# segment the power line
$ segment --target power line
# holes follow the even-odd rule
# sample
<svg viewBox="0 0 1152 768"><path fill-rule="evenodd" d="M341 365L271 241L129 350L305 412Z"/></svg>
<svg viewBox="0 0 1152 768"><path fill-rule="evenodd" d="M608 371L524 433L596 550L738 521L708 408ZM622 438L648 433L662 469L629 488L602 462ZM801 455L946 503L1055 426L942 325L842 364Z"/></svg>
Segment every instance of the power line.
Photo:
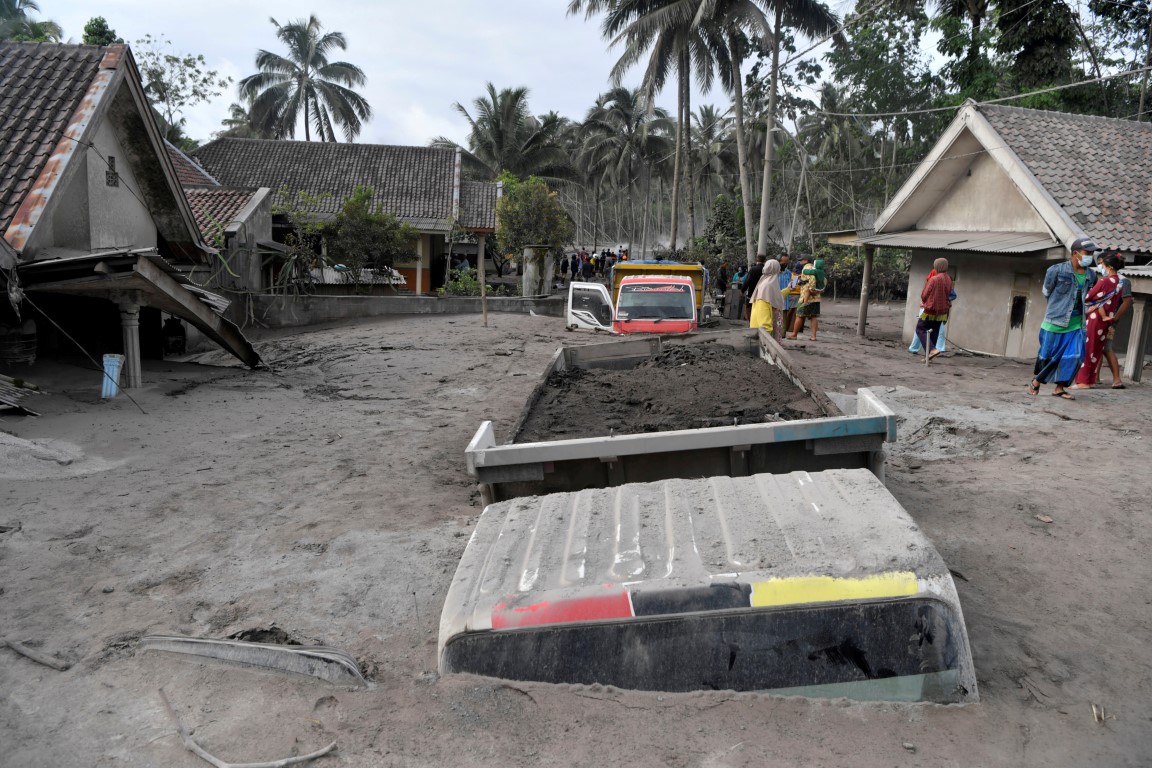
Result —
<svg viewBox="0 0 1152 768"><path fill-rule="evenodd" d="M1076 82L1037 90L1010 96L976 102L978 106L992 105L1057 91L1089 85L1152 71L1152 67L1141 68ZM879 113L844 113L816 110L811 114L822 114L828 116L844 117L867 118L873 119L877 118L899 116L909 116L958 110L957 106L938 107Z"/></svg>

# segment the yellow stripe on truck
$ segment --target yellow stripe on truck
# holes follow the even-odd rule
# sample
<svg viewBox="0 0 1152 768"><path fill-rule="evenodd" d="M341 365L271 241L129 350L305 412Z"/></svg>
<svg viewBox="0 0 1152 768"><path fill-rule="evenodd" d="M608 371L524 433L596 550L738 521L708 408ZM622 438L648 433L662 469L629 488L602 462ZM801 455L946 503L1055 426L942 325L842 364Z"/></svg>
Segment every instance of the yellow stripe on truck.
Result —
<svg viewBox="0 0 1152 768"><path fill-rule="evenodd" d="M859 578L842 578L826 576L790 577L752 583L751 607L763 607L862 599L899 597L916 595L919 591L916 575L911 572L892 572Z"/></svg>

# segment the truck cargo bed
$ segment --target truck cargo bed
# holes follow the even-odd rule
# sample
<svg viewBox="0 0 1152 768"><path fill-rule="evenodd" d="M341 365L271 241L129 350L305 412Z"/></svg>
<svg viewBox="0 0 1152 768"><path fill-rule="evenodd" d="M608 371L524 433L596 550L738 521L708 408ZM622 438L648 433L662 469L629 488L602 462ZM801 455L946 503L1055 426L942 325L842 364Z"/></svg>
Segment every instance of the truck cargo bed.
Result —
<svg viewBox="0 0 1152 768"><path fill-rule="evenodd" d="M562 348L556 352L511 431L513 441L499 446L492 422L483 422L466 450L468 472L479 480L484 503L517 497L668 479L849 468L867 468L883 480L883 442L896 440L896 416L867 389L857 392L857 413L848 417L794 365L786 351L768 334L753 329L670 338L653 337ZM627 434L628 429L604 429L600 434L523 442L523 436L539 430L537 412L555 387L556 376L575 370L626 370L682 346L717 345L729 346L763 365L765 380L770 374L790 381L794 393L785 414L747 414L734 425ZM679 371L650 372L650 376L664 376L671 386L691 386L678 379ZM702 411L681 418L681 423L704 423L715 418ZM595 408L596 404L580 401L569 403L572 408ZM615 392L605 396L627 400L628 392ZM810 418L794 418L806 412L813 414ZM643 421L639 409L633 422Z"/></svg>

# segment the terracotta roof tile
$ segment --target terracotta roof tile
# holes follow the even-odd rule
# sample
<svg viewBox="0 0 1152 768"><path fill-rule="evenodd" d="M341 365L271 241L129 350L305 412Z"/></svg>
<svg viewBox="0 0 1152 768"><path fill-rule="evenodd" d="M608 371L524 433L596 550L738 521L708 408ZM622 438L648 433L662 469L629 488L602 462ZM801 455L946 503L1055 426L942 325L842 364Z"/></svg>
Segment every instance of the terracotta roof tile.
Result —
<svg viewBox="0 0 1152 768"><path fill-rule="evenodd" d="M183 187L207 185L212 186L219 186L218 182L178 148L165 140L165 147L175 169L179 182Z"/></svg>
<svg viewBox="0 0 1152 768"><path fill-rule="evenodd" d="M1051 196L1101 247L1133 253L1152 254L1152 236L1147 223L1152 219L1152 123L1061 113L995 105L977 108L1028 167Z"/></svg>
<svg viewBox="0 0 1152 768"><path fill-rule="evenodd" d="M235 221L237 216L259 190L211 186L185 188L185 194L198 226L206 242L214 245L222 228Z"/></svg>
<svg viewBox="0 0 1152 768"><path fill-rule="evenodd" d="M0 232L5 231L60 140L98 71L107 49L103 47L60 44L0 42Z"/></svg>
<svg viewBox="0 0 1152 768"><path fill-rule="evenodd" d="M203 168L224 185L243 187L269 187L275 194L274 203L283 203L278 190L303 191L315 196L323 196L316 206L317 212L334 215L359 185L372 187L374 200L382 209L421 229L446 229L452 217L452 194L455 154L451 149L381 145L225 138L208 143L193 154ZM462 193L462 213L473 219L494 222L494 206L490 213L485 207L488 196L494 201L494 185L488 184L492 189L490 196Z"/></svg>
<svg viewBox="0 0 1152 768"><path fill-rule="evenodd" d="M460 225L466 229L495 230L496 226L496 187L495 183L485 182L463 181L461 187L461 202Z"/></svg>

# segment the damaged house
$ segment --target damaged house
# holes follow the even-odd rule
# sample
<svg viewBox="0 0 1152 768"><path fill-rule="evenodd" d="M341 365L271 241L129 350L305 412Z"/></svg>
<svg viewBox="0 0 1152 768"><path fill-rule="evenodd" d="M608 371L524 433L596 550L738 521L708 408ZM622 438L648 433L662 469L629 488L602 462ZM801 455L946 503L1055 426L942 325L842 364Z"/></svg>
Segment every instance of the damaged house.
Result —
<svg viewBox="0 0 1152 768"><path fill-rule="evenodd" d="M140 357L161 354L161 312L182 319L251 367L259 363L259 356L233 323L223 317L226 301L203 288L192 276L206 272L219 256L204 240L144 94L138 70L128 46L0 43L0 231L7 247L0 254L0 277L14 302L3 302L0 324L13 325L16 312L35 319L40 349L73 351L65 336L71 336L92 355L122 351L126 356L127 387L141 384Z"/></svg>

